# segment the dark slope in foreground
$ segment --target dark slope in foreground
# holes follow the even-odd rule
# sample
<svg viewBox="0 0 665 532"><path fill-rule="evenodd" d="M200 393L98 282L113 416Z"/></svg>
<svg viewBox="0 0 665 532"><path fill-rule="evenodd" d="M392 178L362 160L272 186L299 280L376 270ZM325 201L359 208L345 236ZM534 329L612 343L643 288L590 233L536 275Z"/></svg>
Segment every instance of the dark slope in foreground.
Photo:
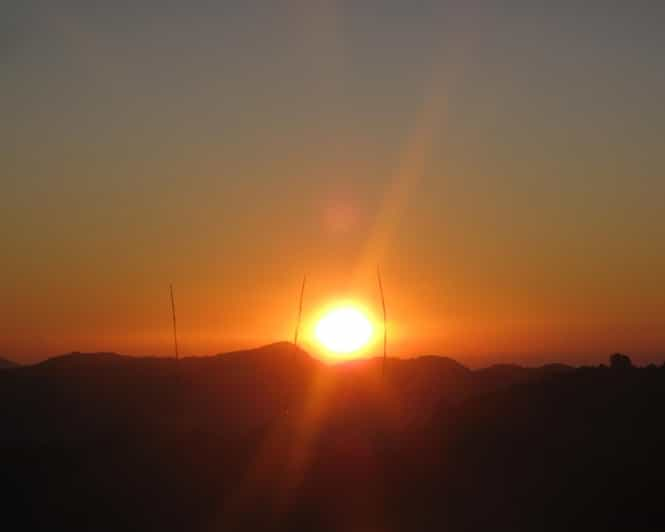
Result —
<svg viewBox="0 0 665 532"><path fill-rule="evenodd" d="M108 354L63 356L39 365L0 372L0 450L3 460L3 523L16 530L303 530L654 530L663 529L662 500L665 471L663 413L665 405L665 369L627 369L548 367L534 369L500 366L473 372L451 360L428 357L412 360L389 360L385 382L381 380L379 359L332 367L323 365L290 344L277 344L260 349L200 359L135 359Z"/></svg>

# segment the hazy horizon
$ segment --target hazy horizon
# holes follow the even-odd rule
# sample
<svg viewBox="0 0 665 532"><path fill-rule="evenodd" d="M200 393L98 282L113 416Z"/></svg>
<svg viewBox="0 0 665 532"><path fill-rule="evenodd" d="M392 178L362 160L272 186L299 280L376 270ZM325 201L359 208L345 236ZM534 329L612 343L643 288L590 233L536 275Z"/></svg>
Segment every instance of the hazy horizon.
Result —
<svg viewBox="0 0 665 532"><path fill-rule="evenodd" d="M474 367L491 363L603 363L612 352L625 352L640 364L665 360L665 224L662 217L665 194L665 54L665 8L651 3L569 8L509 1L498 7L440 2L283 2L279 6L253 2L133 2L131 7L78 1L0 0L0 139L4 148L0 153L0 356L24 363L71 351L167 356L173 353L169 284L175 287L182 355L206 355L293 338L301 278L309 274L304 313L307 331L322 307L340 299L356 301L378 320L381 313L374 268L381 264L388 306L391 355L440 354ZM303 336L304 349L317 350L311 336Z"/></svg>

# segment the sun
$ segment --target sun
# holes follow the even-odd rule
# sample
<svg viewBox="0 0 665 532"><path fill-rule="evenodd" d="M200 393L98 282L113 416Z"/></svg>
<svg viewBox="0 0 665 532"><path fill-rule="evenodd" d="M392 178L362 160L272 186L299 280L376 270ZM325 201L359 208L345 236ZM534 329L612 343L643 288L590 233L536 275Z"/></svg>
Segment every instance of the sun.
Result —
<svg viewBox="0 0 665 532"><path fill-rule="evenodd" d="M367 315L357 308L350 306L335 307L322 316L317 323L315 329L315 336L318 342L329 351L337 355L350 355L362 349L370 343L373 333L373 327Z"/></svg>

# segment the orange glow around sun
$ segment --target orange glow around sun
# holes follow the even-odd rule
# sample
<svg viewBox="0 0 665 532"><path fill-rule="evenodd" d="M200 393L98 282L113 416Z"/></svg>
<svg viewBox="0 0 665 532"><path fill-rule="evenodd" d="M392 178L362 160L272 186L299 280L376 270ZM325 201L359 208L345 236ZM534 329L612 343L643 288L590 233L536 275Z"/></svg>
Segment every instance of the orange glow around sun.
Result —
<svg viewBox="0 0 665 532"><path fill-rule="evenodd" d="M314 338L323 348L335 358L354 358L362 354L371 343L374 335L374 327L371 320L363 310L354 305L340 305L328 309L316 322L314 329Z"/></svg>

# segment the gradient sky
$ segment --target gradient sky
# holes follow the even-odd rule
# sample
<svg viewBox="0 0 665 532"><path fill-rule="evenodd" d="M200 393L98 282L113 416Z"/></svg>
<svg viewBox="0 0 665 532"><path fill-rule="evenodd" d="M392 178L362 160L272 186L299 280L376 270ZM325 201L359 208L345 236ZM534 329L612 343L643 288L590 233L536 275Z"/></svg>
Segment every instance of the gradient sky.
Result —
<svg viewBox="0 0 665 532"><path fill-rule="evenodd" d="M305 313L308 322L329 301L352 298L379 315L375 265L381 263L388 301L393 355L444 354L471 365L508 361L537 364L546 361L599 362L618 349L643 362L665 359L665 8L661 2L594 2L592 7L563 7L560 2L330 1L228 2L0 0L0 355L26 362L67 351L113 350L130 354L172 354L168 283L175 285L183 353L207 354L290 338L295 324L299 286L304 270L310 277Z"/></svg>

